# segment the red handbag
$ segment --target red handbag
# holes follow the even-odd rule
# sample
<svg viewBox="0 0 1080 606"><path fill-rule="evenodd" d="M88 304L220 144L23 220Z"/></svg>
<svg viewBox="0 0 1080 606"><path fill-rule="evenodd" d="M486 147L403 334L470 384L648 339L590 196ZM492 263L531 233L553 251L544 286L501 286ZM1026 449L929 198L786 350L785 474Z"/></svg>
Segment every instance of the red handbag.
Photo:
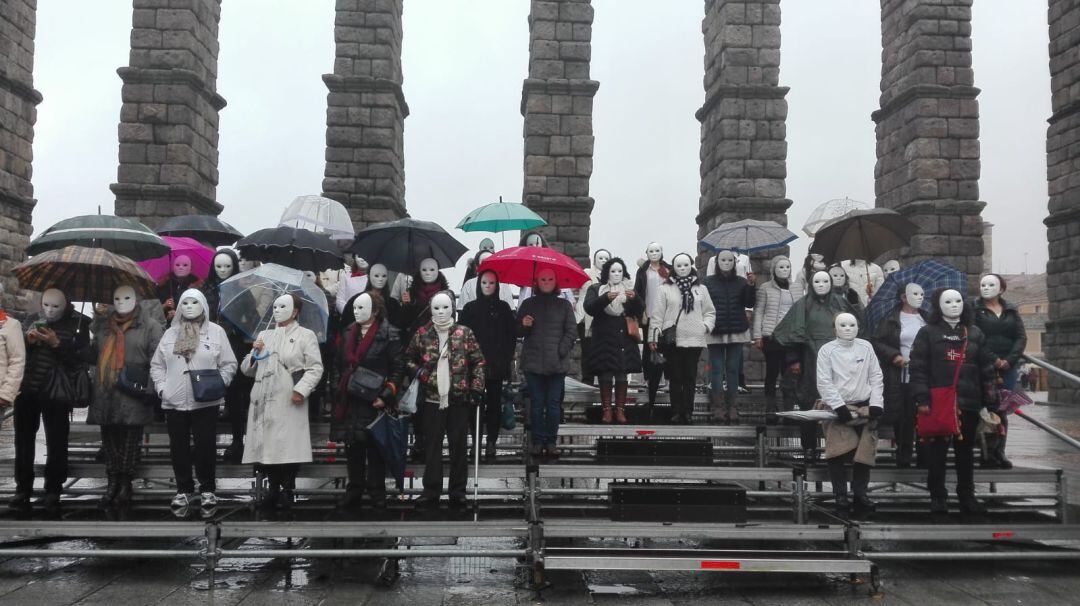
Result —
<svg viewBox="0 0 1080 606"><path fill-rule="evenodd" d="M945 436L949 437L960 435L959 413L957 403L957 388L960 372L965 361L967 344L967 330L965 327L963 340L952 384L947 387L930 388L930 395L931 399L929 413L924 415L917 415L917 433L920 438Z"/></svg>

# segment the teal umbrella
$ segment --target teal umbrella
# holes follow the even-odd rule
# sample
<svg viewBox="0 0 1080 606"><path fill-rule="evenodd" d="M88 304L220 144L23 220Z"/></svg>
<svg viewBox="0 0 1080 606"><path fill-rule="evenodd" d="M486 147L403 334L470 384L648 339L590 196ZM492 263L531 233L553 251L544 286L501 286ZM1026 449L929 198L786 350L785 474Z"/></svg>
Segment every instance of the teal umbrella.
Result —
<svg viewBox="0 0 1080 606"><path fill-rule="evenodd" d="M527 230L547 225L546 221L532 210L520 203L504 203L500 201L477 208L466 215L456 226L466 232L480 231L491 232L500 232L516 230Z"/></svg>

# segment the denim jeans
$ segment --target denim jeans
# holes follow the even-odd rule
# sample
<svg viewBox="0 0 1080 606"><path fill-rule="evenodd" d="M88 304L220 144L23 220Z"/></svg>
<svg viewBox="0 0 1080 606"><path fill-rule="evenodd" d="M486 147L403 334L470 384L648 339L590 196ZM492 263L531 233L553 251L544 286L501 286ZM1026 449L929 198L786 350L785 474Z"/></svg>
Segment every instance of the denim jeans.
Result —
<svg viewBox="0 0 1080 606"><path fill-rule="evenodd" d="M555 445L561 416L561 405L563 397L565 374L541 374L525 372L530 398L530 410L533 446Z"/></svg>
<svg viewBox="0 0 1080 606"><path fill-rule="evenodd" d="M737 394L738 388L738 378L742 367L743 351L744 343L734 343L730 344L708 344L710 371L711 391L715 394L720 393L726 384L726 393Z"/></svg>

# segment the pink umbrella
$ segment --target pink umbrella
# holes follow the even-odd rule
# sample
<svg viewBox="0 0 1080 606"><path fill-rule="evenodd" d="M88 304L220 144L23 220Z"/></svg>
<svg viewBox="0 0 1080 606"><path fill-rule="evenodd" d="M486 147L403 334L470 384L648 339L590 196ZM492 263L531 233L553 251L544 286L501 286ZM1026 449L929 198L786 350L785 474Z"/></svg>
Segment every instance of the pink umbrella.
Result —
<svg viewBox="0 0 1080 606"><path fill-rule="evenodd" d="M193 239L185 237L163 236L162 238L171 248L170 254L137 263L146 270L155 281L160 282L168 276L172 270L173 261L181 256L187 256L191 263L191 273L204 280L209 274L216 251L207 247Z"/></svg>
<svg viewBox="0 0 1080 606"><path fill-rule="evenodd" d="M545 269L550 269L554 271L558 288L579 288L590 279L577 262L565 255L546 247L520 246L505 249L495 253L484 260L477 269L478 274L490 269L496 272L500 282L525 287L532 287L539 272Z"/></svg>

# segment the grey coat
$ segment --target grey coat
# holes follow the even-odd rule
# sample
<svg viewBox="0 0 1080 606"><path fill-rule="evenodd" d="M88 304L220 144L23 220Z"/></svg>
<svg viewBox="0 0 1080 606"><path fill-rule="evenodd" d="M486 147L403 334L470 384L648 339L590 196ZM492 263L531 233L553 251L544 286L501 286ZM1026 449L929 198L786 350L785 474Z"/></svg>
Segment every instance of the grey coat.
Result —
<svg viewBox="0 0 1080 606"><path fill-rule="evenodd" d="M523 338L521 362L522 372L550 375L568 373L570 366L570 354L577 336L577 324L573 305L565 299L555 294L544 295L538 293L522 302L518 311L519 333ZM535 319L531 329L520 325L521 319L530 314Z"/></svg>
<svg viewBox="0 0 1080 606"><path fill-rule="evenodd" d="M151 423L154 417L154 405L149 401L127 395L116 389L115 385L101 385L96 367L91 369L94 381L94 396L89 407L86 423L94 425L143 425ZM138 313L131 327L125 334L125 366L137 368L149 376L149 365L163 333L163 326L149 317L147 309L139 305ZM111 330L109 316L95 316L91 326L91 332L94 338L94 348L95 360L100 354L102 345ZM152 385L149 395L157 392Z"/></svg>

